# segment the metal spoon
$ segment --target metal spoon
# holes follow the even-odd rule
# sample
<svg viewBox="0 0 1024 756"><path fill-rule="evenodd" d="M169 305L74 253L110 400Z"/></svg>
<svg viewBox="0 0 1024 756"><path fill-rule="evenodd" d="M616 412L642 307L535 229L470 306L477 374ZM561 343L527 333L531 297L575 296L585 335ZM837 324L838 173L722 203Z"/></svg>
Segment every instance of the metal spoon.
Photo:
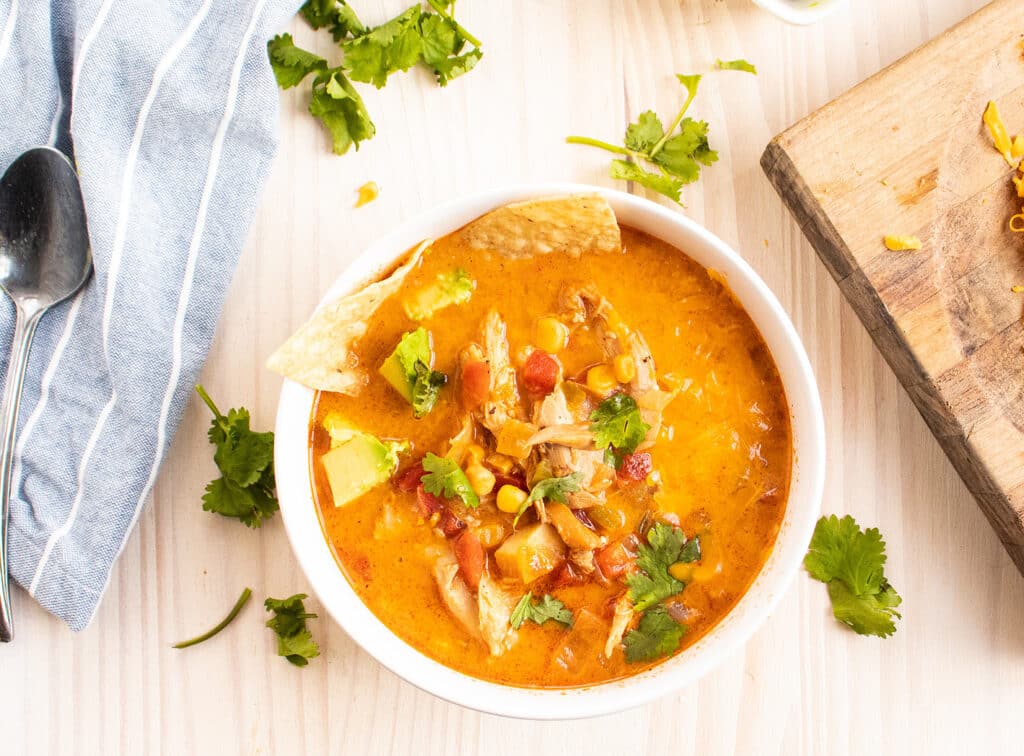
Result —
<svg viewBox="0 0 1024 756"><path fill-rule="evenodd" d="M60 151L47 147L29 149L14 161L0 180L0 286L15 304L16 318L0 421L0 572L0 642L10 642L13 637L13 621L9 590L7 542L11 472L19 407L27 360L35 330L42 316L49 308L73 295L87 281L92 269L84 206L77 174L69 161Z"/></svg>

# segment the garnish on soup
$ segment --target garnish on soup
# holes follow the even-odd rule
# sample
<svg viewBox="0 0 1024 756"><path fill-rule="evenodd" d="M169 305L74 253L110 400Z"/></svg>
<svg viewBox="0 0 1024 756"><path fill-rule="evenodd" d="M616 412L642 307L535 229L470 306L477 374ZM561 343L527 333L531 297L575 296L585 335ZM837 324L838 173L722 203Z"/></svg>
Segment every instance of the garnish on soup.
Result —
<svg viewBox="0 0 1024 756"><path fill-rule="evenodd" d="M763 339L721 278L663 242L620 225L600 196L539 199L502 207L417 250L392 275L322 307L269 361L278 371L319 391L311 421L311 473L324 532L355 592L402 639L449 666L486 679L524 686L576 686L629 676L680 651L709 631L744 594L772 548L785 509L792 459L789 414L781 381ZM415 413L415 382L429 370L448 377L427 412ZM339 438L360 443L339 467Z"/></svg>

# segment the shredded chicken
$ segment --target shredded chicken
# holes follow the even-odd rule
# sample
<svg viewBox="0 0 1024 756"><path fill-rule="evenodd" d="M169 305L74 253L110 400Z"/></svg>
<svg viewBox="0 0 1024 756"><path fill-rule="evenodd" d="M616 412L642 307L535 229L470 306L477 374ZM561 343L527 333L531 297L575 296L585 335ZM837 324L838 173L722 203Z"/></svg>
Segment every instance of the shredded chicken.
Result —
<svg viewBox="0 0 1024 756"><path fill-rule="evenodd" d="M469 447L473 445L475 437L475 431L476 425L472 416L467 414L463 420L462 424L458 433L448 441L448 450L445 456L461 466L462 465Z"/></svg>
<svg viewBox="0 0 1024 756"><path fill-rule="evenodd" d="M522 419L522 414L516 380L516 372L510 361L506 324L497 311L492 309L488 313L484 320L482 336L483 346L473 343L464 348L460 355L460 360L463 365L470 360L486 361L489 367L489 385L488 396L480 409L475 412L476 419L496 437L509 419Z"/></svg>
<svg viewBox="0 0 1024 756"><path fill-rule="evenodd" d="M515 597L507 591L485 571L481 576L478 591L479 632L489 647L491 655L499 656L510 649L518 639L518 633L510 626L510 618L516 602Z"/></svg>
<svg viewBox="0 0 1024 756"><path fill-rule="evenodd" d="M623 639L625 632L634 616L634 607L628 596L625 592L617 601L614 608L614 613L611 628L605 646L604 652L606 657L610 658Z"/></svg>
<svg viewBox="0 0 1024 756"><path fill-rule="evenodd" d="M477 604L470 590L459 574L458 564L450 549L437 554L433 570L440 594L446 606L452 614L471 636L477 638L481 637L481 624Z"/></svg>
<svg viewBox="0 0 1024 756"><path fill-rule="evenodd" d="M570 563L577 567L582 574L589 575L595 571L594 551L590 549L574 549L570 551L568 559Z"/></svg>

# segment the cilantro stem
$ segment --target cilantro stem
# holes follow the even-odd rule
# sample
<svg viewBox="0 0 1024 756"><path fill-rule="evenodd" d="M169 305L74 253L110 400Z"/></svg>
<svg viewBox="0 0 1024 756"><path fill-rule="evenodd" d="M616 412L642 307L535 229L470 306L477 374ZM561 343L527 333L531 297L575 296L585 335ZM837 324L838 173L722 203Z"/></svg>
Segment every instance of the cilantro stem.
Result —
<svg viewBox="0 0 1024 756"><path fill-rule="evenodd" d="M457 33L476 48L480 48L482 44L479 40L458 23L453 16L449 14L440 0L427 0L430 6L441 16L449 21L454 27Z"/></svg>
<svg viewBox="0 0 1024 756"><path fill-rule="evenodd" d="M566 138L566 143L584 145L596 147L614 153L628 156L638 160L650 160L646 154L634 151L599 140L587 137L579 136L570 136Z"/></svg>
<svg viewBox="0 0 1024 756"><path fill-rule="evenodd" d="M252 592L250 588L246 587L228 614L223 620L210 630L192 639L174 644L172 647L176 649L183 649L198 644L215 636L234 620L244 606L250 599ZM196 388L201 390L201 386Z"/></svg>
<svg viewBox="0 0 1024 756"><path fill-rule="evenodd" d="M223 418L223 416L211 398L201 384L196 384L195 389L204 402L218 419Z"/></svg>
<svg viewBox="0 0 1024 756"><path fill-rule="evenodd" d="M653 162L653 159L663 147L665 143L677 129L682 121L689 107L696 95L697 91L695 86L688 91L688 96L679 112L669 127L664 133L661 138L650 151L649 157Z"/></svg>

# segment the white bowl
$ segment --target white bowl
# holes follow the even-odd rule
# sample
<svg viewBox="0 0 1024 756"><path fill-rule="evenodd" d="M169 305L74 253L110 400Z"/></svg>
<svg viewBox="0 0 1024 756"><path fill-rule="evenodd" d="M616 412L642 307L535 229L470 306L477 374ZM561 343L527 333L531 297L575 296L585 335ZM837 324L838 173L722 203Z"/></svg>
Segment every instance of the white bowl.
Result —
<svg viewBox="0 0 1024 756"><path fill-rule="evenodd" d="M772 13L787 22L798 25L807 25L817 22L836 10L846 0L752 0L755 4Z"/></svg>
<svg viewBox="0 0 1024 756"><path fill-rule="evenodd" d="M808 359L793 326L776 298L748 264L721 240L681 214L644 199L621 192L574 184L542 184L507 187L456 200L403 224L366 250L332 285L323 302L349 292L387 270L406 250L425 238L437 238L503 204L535 197L597 191L608 199L621 222L647 232L678 247L701 264L720 271L759 328L777 364L789 400L794 444L792 483L784 519L772 553L751 587L728 615L694 645L652 669L623 680L575 689L528 689L492 683L462 674L431 659L399 638L366 607L345 579L323 534L313 499L307 442L314 392L287 379L282 386L276 423L275 461L281 514L297 558L325 609L364 650L405 680L444 699L485 712L532 719L562 719L588 717L627 709L669 694L693 682L748 640L779 602L801 565L819 510L824 480L824 428L819 396Z"/></svg>

